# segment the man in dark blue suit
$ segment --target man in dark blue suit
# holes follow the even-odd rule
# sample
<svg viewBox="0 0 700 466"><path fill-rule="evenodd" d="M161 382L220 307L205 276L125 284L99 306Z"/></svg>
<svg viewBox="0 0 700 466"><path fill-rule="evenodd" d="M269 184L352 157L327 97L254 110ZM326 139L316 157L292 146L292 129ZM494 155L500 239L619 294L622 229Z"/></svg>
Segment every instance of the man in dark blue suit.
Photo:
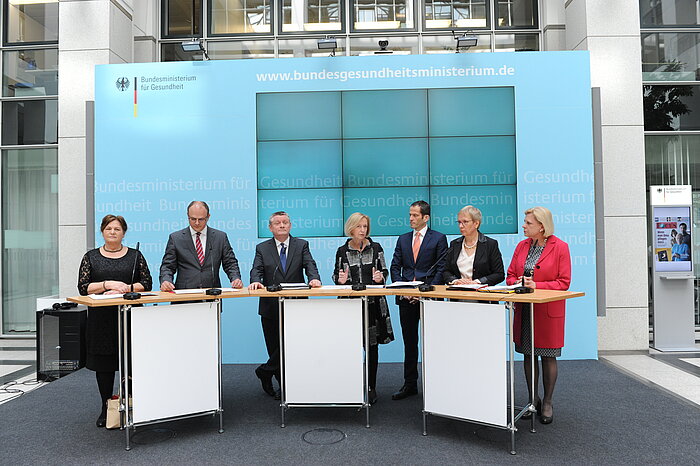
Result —
<svg viewBox="0 0 700 466"><path fill-rule="evenodd" d="M444 254L448 247L446 236L442 233L432 230L427 226L430 216L430 206L427 202L420 200L411 204L409 212L409 220L412 231L399 236L394 253L390 269L393 282L400 281L422 281L427 284L438 285L443 283L443 273L445 262ZM418 330L420 315L419 299L415 298L396 297L400 312L400 319L404 345L404 383L400 390L392 395L392 400L400 400L418 393L417 385L418 373L417 365L418 361Z"/></svg>

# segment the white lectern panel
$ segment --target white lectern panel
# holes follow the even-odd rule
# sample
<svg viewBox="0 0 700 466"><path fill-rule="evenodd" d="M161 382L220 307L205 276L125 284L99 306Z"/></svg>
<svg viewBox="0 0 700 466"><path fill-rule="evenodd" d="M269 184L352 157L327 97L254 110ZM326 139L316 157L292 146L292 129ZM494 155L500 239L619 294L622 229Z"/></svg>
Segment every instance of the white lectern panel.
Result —
<svg viewBox="0 0 700 466"><path fill-rule="evenodd" d="M284 303L284 363L285 401L289 404L337 403L360 404L364 401L363 337L363 308L361 299L324 299L300 300L286 299Z"/></svg>
<svg viewBox="0 0 700 466"><path fill-rule="evenodd" d="M424 407L427 412L506 427L507 397L506 333L507 329L506 312L503 305L454 302L425 301L423 326L424 394Z"/></svg>
<svg viewBox="0 0 700 466"><path fill-rule="evenodd" d="M165 305L131 308L131 352L133 403L133 422L136 423L184 415L217 410L219 406L217 304L212 302L174 305Z"/></svg>

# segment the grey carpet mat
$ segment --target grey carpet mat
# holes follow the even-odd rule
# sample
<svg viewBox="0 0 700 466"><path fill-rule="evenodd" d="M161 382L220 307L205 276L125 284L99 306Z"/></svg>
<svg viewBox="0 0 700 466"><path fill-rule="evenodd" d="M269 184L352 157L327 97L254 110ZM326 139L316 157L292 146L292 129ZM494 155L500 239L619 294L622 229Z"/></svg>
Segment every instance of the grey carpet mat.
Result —
<svg viewBox="0 0 700 466"><path fill-rule="evenodd" d="M652 386L646 385L599 361L561 361L554 406L554 424L544 426L536 422L537 433L529 433L529 421L519 420L516 436L517 456L509 455L509 432L438 417L428 417L428 436L422 436L422 397L416 396L400 401L391 401L390 394L401 386L403 367L399 364L380 364L378 385L379 402L371 408L371 429L364 428L364 413L351 408L300 408L287 410L287 427L279 428L280 412L277 402L263 393L250 365L225 365L223 369L224 385L224 434L217 433L218 420L209 416L137 428L131 451L124 451L124 432L96 428L94 422L100 410L94 373L84 369L0 406L0 464L318 464L623 464L699 464L700 409ZM525 401L526 393L519 362L517 376L516 403Z"/></svg>

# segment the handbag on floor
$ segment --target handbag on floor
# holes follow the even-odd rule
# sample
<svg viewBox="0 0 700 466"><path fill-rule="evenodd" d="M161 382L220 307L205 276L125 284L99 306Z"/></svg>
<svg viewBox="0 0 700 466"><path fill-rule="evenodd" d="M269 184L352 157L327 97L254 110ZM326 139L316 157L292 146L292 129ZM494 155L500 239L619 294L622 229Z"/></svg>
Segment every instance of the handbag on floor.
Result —
<svg viewBox="0 0 700 466"><path fill-rule="evenodd" d="M106 429L118 429L122 427L121 422L121 418L119 410L119 398L116 394L110 398L112 399L107 400L107 416L105 425Z"/></svg>

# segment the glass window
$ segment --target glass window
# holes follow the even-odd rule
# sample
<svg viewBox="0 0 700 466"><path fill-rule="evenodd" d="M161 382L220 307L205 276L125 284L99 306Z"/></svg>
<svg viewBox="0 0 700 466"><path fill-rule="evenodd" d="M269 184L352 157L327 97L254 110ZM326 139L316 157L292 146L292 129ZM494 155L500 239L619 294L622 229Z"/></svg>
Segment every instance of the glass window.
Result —
<svg viewBox="0 0 700 466"><path fill-rule="evenodd" d="M447 36L423 36L423 54L455 53L456 39L451 35ZM491 39L490 35L478 35L478 40L477 45L468 49L461 48L459 53L490 52L491 50Z"/></svg>
<svg viewBox="0 0 700 466"><path fill-rule="evenodd" d="M674 86L658 85L644 85L643 90L644 118L644 129L648 131L700 130L700 85L678 85Z"/></svg>
<svg viewBox="0 0 700 466"><path fill-rule="evenodd" d="M3 52L3 96L18 97L28 96L57 95L58 91L58 49L45 49L43 50L26 50Z"/></svg>
<svg viewBox="0 0 700 466"><path fill-rule="evenodd" d="M165 62L172 61L199 61L203 60L203 54L201 51L197 52L188 52L183 50L180 42L173 43L163 43L161 47L161 61ZM209 47L210 43L204 47Z"/></svg>
<svg viewBox="0 0 700 466"><path fill-rule="evenodd" d="M58 40L58 18L59 4L58 0L7 0L6 5L6 43L23 43L50 42Z"/></svg>
<svg viewBox="0 0 700 466"><path fill-rule="evenodd" d="M57 116L58 100L32 100L30 101L7 101L2 103L2 145L53 144L57 143Z"/></svg>
<svg viewBox="0 0 700 466"><path fill-rule="evenodd" d="M488 27L487 5L486 0L425 0L425 29L456 28L483 28Z"/></svg>
<svg viewBox="0 0 700 466"><path fill-rule="evenodd" d="M537 19L536 0L498 0L497 5L497 12L498 16L497 27L502 28L519 27L521 28L536 27L538 22Z"/></svg>
<svg viewBox="0 0 700 466"><path fill-rule="evenodd" d="M211 59L235 59L258 58L275 58L273 40L252 40L250 41L220 42L208 42L208 54Z"/></svg>
<svg viewBox="0 0 700 466"><path fill-rule="evenodd" d="M692 204L693 210L691 232L700 230L700 190L697 188L700 184L700 135L672 134L674 135L645 135L646 170L646 185L693 185ZM700 296L700 234L691 235L691 246L693 265L695 276L694 284L696 296ZM700 324L700 300L695 299L694 322L696 326Z"/></svg>
<svg viewBox="0 0 700 466"><path fill-rule="evenodd" d="M376 30L380 29L385 30L414 29L414 23L413 0L353 0L353 17L354 21L353 26L354 30Z"/></svg>
<svg viewBox="0 0 700 466"><path fill-rule="evenodd" d="M495 52L509 52L532 51L539 51L539 38L538 34L499 34L495 36Z"/></svg>
<svg viewBox="0 0 700 466"><path fill-rule="evenodd" d="M642 35L642 61L643 81L693 81L700 80L700 74L698 69L700 49L697 47L700 42L700 34L690 33L651 33Z"/></svg>
<svg viewBox="0 0 700 466"><path fill-rule="evenodd" d="M57 187L57 148L45 149L2 150L2 334L35 331L35 318L36 298L58 294L58 210Z"/></svg>
<svg viewBox="0 0 700 466"><path fill-rule="evenodd" d="M390 51L395 55L419 54L419 45L417 36L391 36L389 37L351 37L350 42L350 55L354 56L363 55L375 55L381 48L378 41L389 41L385 49Z"/></svg>
<svg viewBox="0 0 700 466"><path fill-rule="evenodd" d="M202 0L163 0L163 37L201 37L202 19Z"/></svg>
<svg viewBox="0 0 700 466"><path fill-rule="evenodd" d="M674 26L691 25L698 25L698 4L697 0L640 0L640 9L641 23L642 27Z"/></svg>
<svg viewBox="0 0 700 466"><path fill-rule="evenodd" d="M337 0L282 0L282 32L319 31L343 31L342 13L344 2Z"/></svg>
<svg viewBox="0 0 700 466"><path fill-rule="evenodd" d="M271 4L270 0L211 0L210 30L211 34L233 34L256 33L271 33Z"/></svg>

